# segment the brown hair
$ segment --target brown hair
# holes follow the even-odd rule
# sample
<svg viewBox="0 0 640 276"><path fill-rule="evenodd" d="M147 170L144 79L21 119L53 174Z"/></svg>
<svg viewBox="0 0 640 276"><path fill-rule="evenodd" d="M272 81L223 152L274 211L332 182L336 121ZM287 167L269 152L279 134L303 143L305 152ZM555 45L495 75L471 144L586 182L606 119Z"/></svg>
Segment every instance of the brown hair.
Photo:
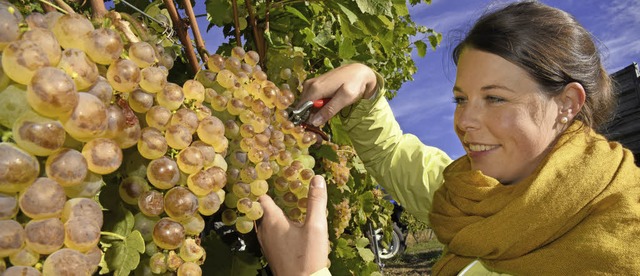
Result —
<svg viewBox="0 0 640 276"><path fill-rule="evenodd" d="M554 96L560 93L566 85L572 82L578 82L584 87L586 94L586 101L581 111L576 115L576 119L595 129L607 122L615 106L615 101L611 80L602 64L600 54L589 32L580 25L573 16L563 11L535 1L523 1L511 4L503 8L480 17L473 27L453 51L453 60L456 65L463 49L469 47L497 55L523 68L540 86L542 91L549 96Z"/></svg>

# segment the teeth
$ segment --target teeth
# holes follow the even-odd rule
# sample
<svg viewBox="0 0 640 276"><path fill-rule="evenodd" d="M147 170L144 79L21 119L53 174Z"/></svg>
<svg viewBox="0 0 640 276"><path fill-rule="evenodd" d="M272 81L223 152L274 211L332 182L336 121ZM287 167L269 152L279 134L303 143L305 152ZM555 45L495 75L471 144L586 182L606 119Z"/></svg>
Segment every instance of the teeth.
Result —
<svg viewBox="0 0 640 276"><path fill-rule="evenodd" d="M485 145L475 144L469 144L469 149L472 151L487 151L492 149L496 147L496 146Z"/></svg>

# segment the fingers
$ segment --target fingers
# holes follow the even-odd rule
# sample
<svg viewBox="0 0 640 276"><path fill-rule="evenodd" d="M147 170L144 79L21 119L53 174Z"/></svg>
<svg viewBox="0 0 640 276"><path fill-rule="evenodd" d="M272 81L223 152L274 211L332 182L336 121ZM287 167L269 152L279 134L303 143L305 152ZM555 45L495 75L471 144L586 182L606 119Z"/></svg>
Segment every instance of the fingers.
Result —
<svg viewBox="0 0 640 276"><path fill-rule="evenodd" d="M305 224L310 223L317 223L324 224L326 229L327 221L326 215L327 195L326 182L322 176L316 175L311 180L308 194L307 211L306 220Z"/></svg>
<svg viewBox="0 0 640 276"><path fill-rule="evenodd" d="M345 107L353 103L356 99L358 95L353 93L346 91L343 84L336 92L331 100L329 101L319 110L310 118L309 123L317 127L321 126L343 109Z"/></svg>
<svg viewBox="0 0 640 276"><path fill-rule="evenodd" d="M281 209L277 206L270 196L266 195L263 195L258 198L258 201L261 205L263 209L263 215L261 219L260 224L264 223L267 224L272 224L278 221L279 219L284 218L284 214Z"/></svg>

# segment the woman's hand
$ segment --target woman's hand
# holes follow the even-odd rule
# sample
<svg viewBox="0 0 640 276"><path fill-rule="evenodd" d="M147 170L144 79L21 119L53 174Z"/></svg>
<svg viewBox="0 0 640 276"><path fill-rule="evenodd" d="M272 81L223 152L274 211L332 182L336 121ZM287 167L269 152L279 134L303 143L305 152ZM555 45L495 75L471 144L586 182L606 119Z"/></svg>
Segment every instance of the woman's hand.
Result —
<svg viewBox="0 0 640 276"><path fill-rule="evenodd" d="M303 93L300 98L300 103L323 98L332 98L329 102L324 105L316 114L311 117L309 123L315 126L319 126L325 123L339 112L343 108L354 103L362 98L369 98L374 94L376 86L376 76L373 70L365 65L357 63L342 66L315 78L310 79L304 82L303 87Z"/></svg>
<svg viewBox="0 0 640 276"><path fill-rule="evenodd" d="M316 176L311 180L308 195L307 215L304 224L290 221L269 196L263 195L258 199L264 210L264 214L257 229L257 236L270 267L275 275L309 275L327 266L329 250L328 230L326 214L327 193L325 180L320 176Z"/></svg>

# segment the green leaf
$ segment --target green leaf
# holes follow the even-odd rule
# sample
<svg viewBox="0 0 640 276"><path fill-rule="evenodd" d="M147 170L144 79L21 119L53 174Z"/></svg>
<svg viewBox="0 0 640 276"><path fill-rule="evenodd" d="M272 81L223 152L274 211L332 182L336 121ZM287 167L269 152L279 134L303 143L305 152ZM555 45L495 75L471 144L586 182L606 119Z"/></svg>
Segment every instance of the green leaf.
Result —
<svg viewBox="0 0 640 276"><path fill-rule="evenodd" d="M132 242L135 244L130 244L126 241L130 240L128 238L123 241L117 241L113 242L111 247L106 251L105 256L105 260L107 264L110 271L113 271L114 275L118 276L123 275L129 275L138 265L140 261L140 255L137 244L136 238L132 238ZM142 252L144 252L144 243L143 248ZM140 239L142 238L140 235Z"/></svg>
<svg viewBox="0 0 640 276"><path fill-rule="evenodd" d="M414 42L415 47L416 46L418 53L418 54L420 57L424 57L426 54L427 45L422 40L418 40Z"/></svg>
<svg viewBox="0 0 640 276"><path fill-rule="evenodd" d="M367 213L370 213L374 211L375 203L375 199L373 193L369 190L360 195L359 196L359 200L362 207L362 210Z"/></svg>
<svg viewBox="0 0 640 276"><path fill-rule="evenodd" d="M436 48L440 43L442 39L442 34L440 33L436 33L438 34L431 35L428 37L432 48L434 50L436 50Z"/></svg>
<svg viewBox="0 0 640 276"><path fill-rule="evenodd" d="M339 238L336 243L334 250L337 256L345 259L352 258L356 256L356 252L354 250L350 245L349 247L349 243L346 239L342 238Z"/></svg>
<svg viewBox="0 0 640 276"><path fill-rule="evenodd" d="M350 145L352 144L348 134L344 128L341 119L338 117L349 117L351 110L356 107L352 105L353 106L346 107L341 111L339 112L339 116L335 116L329 120L329 124L331 129L332 137L333 142L339 145Z"/></svg>
<svg viewBox="0 0 640 276"><path fill-rule="evenodd" d="M350 25L351 24L355 23L358 19L358 16L353 12L343 5L339 3L335 3L339 6L340 9L346 16L349 21Z"/></svg>
<svg viewBox="0 0 640 276"><path fill-rule="evenodd" d="M372 0L355 0L358 6L362 12L374 15L382 14L390 17L393 16L391 11L392 7L392 3L388 1Z"/></svg>
<svg viewBox="0 0 640 276"><path fill-rule="evenodd" d="M319 146L317 150L314 152L316 157L323 158L327 159L334 162L339 162L338 156L331 146L324 144Z"/></svg>
<svg viewBox="0 0 640 276"><path fill-rule="evenodd" d="M351 59L356 53L356 48L354 47L352 39L348 37L343 37L341 42L339 46L339 57L345 60Z"/></svg>
<svg viewBox="0 0 640 276"><path fill-rule="evenodd" d="M112 232L119 235L126 237L130 234L134 226L135 220L133 214L127 209L121 203L119 207L113 210L109 210L104 212L104 216L110 219L105 219L103 228L102 229L103 231ZM115 185L108 185L103 187L103 192L105 188L111 186L117 186Z"/></svg>
<svg viewBox="0 0 640 276"><path fill-rule="evenodd" d="M366 262L372 262L375 258L375 257L372 251L368 248L357 248L359 256Z"/></svg>
<svg viewBox="0 0 640 276"><path fill-rule="evenodd" d="M207 1L205 2L207 14L208 21L218 26L222 26L228 23L233 22L233 15L232 8L229 1L217 1L211 0L213 1Z"/></svg>
<svg viewBox="0 0 640 276"><path fill-rule="evenodd" d="M134 230L127 236L125 241L128 246L129 247L133 249L134 249L140 253L144 253L145 251L145 243L143 238L141 234L138 230Z"/></svg>
<svg viewBox="0 0 640 276"><path fill-rule="evenodd" d="M366 248L370 243L369 239L362 237L356 240L356 247L359 248Z"/></svg>
<svg viewBox="0 0 640 276"><path fill-rule="evenodd" d="M311 25L311 24L305 15L303 14L298 10L291 6L287 5L286 7L285 5L285 10L291 14L301 19L307 23L307 24Z"/></svg>
<svg viewBox="0 0 640 276"><path fill-rule="evenodd" d="M334 69L334 68L333 64L332 64L330 59L325 57L323 62L325 66L326 67L330 69Z"/></svg>

